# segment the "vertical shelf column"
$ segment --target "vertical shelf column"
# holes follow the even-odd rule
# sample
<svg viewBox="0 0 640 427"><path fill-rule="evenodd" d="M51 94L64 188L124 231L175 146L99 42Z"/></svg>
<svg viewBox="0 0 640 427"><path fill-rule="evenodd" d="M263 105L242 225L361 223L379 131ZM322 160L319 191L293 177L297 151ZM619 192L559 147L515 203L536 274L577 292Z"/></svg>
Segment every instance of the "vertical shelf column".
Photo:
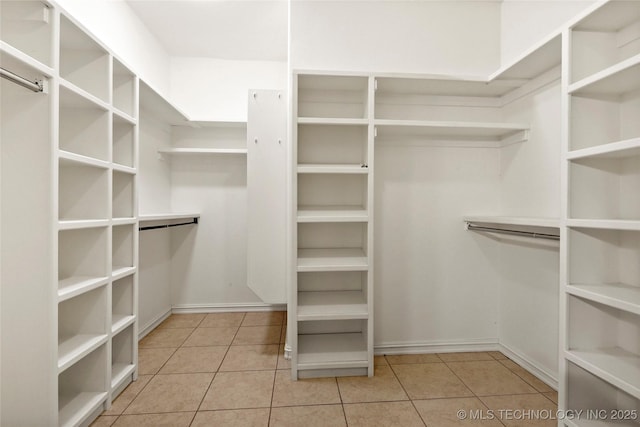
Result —
<svg viewBox="0 0 640 427"><path fill-rule="evenodd" d="M373 162L373 77L360 75L294 74L293 130L294 140L294 220L295 276L291 298L292 378L354 375L373 375L372 238L373 175L370 166Z"/></svg>
<svg viewBox="0 0 640 427"><path fill-rule="evenodd" d="M640 173L640 83L640 2L608 2L563 33L563 128L563 216L561 262L561 337L559 410L600 414L596 422L586 417L565 421L570 426L595 425L636 425L640 406L640 272L638 265L640 254Z"/></svg>

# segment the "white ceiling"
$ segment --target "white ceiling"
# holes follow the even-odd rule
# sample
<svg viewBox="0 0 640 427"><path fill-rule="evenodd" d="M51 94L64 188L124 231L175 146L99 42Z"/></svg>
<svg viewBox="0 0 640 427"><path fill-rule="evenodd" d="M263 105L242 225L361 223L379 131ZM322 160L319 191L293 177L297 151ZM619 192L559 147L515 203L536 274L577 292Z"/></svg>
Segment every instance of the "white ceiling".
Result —
<svg viewBox="0 0 640 427"><path fill-rule="evenodd" d="M158 39L170 56L207 57L235 60L268 60L287 61L287 0L127 0L127 2L153 35Z"/></svg>

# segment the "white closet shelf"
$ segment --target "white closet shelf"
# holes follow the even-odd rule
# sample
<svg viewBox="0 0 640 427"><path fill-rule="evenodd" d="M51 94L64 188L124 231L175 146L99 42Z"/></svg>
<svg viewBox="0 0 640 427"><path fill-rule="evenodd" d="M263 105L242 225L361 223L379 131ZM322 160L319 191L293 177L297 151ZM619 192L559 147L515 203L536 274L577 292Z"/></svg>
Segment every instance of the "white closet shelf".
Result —
<svg viewBox="0 0 640 427"><path fill-rule="evenodd" d="M298 312L297 321L330 320L368 319L368 307L363 292L359 291L319 291L315 292L298 292Z"/></svg>
<svg viewBox="0 0 640 427"><path fill-rule="evenodd" d="M134 323L136 317L134 315L130 315L112 314L112 327L111 329L113 337L114 336L121 332L121 331L125 329L133 323Z"/></svg>
<svg viewBox="0 0 640 427"><path fill-rule="evenodd" d="M110 165L109 162L91 157L86 156L63 150L59 150L58 154L59 158L59 162L61 166L77 164L105 169L108 169Z"/></svg>
<svg viewBox="0 0 640 427"><path fill-rule="evenodd" d="M115 107L113 107L113 116L114 114L113 120L116 122L125 122L132 125L136 125L137 124L137 120L135 118L128 114L120 110Z"/></svg>
<svg viewBox="0 0 640 427"><path fill-rule="evenodd" d="M117 172L126 173L126 174L135 175L137 172L136 168L119 164L117 163L113 163L112 165L112 169Z"/></svg>
<svg viewBox="0 0 640 427"><path fill-rule="evenodd" d="M184 125L188 124L189 120L185 113L183 112L168 101L146 82L140 78L139 83L139 104L140 110L144 110L152 115L157 117L171 125Z"/></svg>
<svg viewBox="0 0 640 427"><path fill-rule="evenodd" d="M596 158L616 158L631 157L640 155L640 138L633 138L630 139L614 142L587 148L571 151L567 155L567 160L574 160L591 157Z"/></svg>
<svg viewBox="0 0 640 427"><path fill-rule="evenodd" d="M337 248L333 249L298 249L297 272L343 271L367 271L368 267L368 260L366 255L362 249L358 248Z"/></svg>
<svg viewBox="0 0 640 427"><path fill-rule="evenodd" d="M248 150L245 148L170 148L168 149L159 149L157 153L172 155L186 155L209 154L247 154Z"/></svg>
<svg viewBox="0 0 640 427"><path fill-rule="evenodd" d="M332 334L318 334L300 335L298 338L298 369L328 369L351 368L368 368L368 356L366 342L362 333L334 333Z"/></svg>
<svg viewBox="0 0 640 427"><path fill-rule="evenodd" d="M109 279L108 277L73 276L73 277L66 278L58 281L58 303L77 296L107 284Z"/></svg>
<svg viewBox="0 0 640 427"><path fill-rule="evenodd" d="M399 95L424 96L446 96L492 98L501 96L522 85L523 80L519 79L513 80L497 80L489 83L485 77L475 77L436 75L401 74L379 74L376 78L376 101L383 104L392 103L395 97Z"/></svg>
<svg viewBox="0 0 640 427"><path fill-rule="evenodd" d="M640 88L640 80L638 77L640 74L640 53L630 58L596 73L569 86L569 93L576 95L592 96L603 95L619 95L625 93L634 91Z"/></svg>
<svg viewBox="0 0 640 427"><path fill-rule="evenodd" d="M501 79L525 79L530 80L555 67L561 63L561 41L562 39L560 31L555 31L523 53L512 62L502 67L487 78L490 82Z"/></svg>
<svg viewBox="0 0 640 427"><path fill-rule="evenodd" d="M110 111L110 107L109 104L70 82L61 78L60 81L60 103L62 107L79 108L98 108L105 111Z"/></svg>
<svg viewBox="0 0 640 427"><path fill-rule="evenodd" d="M97 409L107 399L108 392L81 392L74 395L59 395L59 411L58 415L59 421L58 423L60 427L75 426L81 424L83 420Z"/></svg>
<svg viewBox="0 0 640 427"><path fill-rule="evenodd" d="M305 117L298 117L298 124L305 124L328 125L350 125L365 126L369 123L368 119L364 118L327 118Z"/></svg>
<svg viewBox="0 0 640 427"><path fill-rule="evenodd" d="M134 217L125 218L127 217L123 218L113 218L111 222L113 226L126 225L132 225L136 223L136 218Z"/></svg>
<svg viewBox="0 0 640 427"><path fill-rule="evenodd" d="M477 122L431 121L375 119L376 136L381 138L402 136L406 137L437 138L445 140L483 140L496 142L501 146L528 140L529 125L520 123L499 123Z"/></svg>
<svg viewBox="0 0 640 427"><path fill-rule="evenodd" d="M599 303L625 311L640 315L640 286L636 286L619 283L614 283L610 284L573 284L567 285L566 289L568 293L581 298Z"/></svg>
<svg viewBox="0 0 640 427"><path fill-rule="evenodd" d="M297 221L299 223L322 222L367 222L369 218L367 211L363 206L298 206Z"/></svg>
<svg viewBox="0 0 640 427"><path fill-rule="evenodd" d="M247 124L247 121L229 121L207 120L203 120L193 119L189 121L189 125L194 127L205 128L246 128Z"/></svg>
<svg viewBox="0 0 640 427"><path fill-rule="evenodd" d="M482 223L502 225L508 225L552 228L559 228L560 224L559 218L537 217L522 217L500 216L465 216L462 220L468 223Z"/></svg>
<svg viewBox="0 0 640 427"><path fill-rule="evenodd" d="M112 366L111 373L112 371L111 387L111 391L115 390L132 374L135 369L135 365L131 364L117 363Z"/></svg>
<svg viewBox="0 0 640 427"><path fill-rule="evenodd" d="M306 173L311 174L369 174L369 169L361 164L298 164L297 171L300 174Z"/></svg>
<svg viewBox="0 0 640 427"><path fill-rule="evenodd" d="M200 218L200 213L157 213L153 214L143 214L138 217L140 222L159 221L168 220L191 219L196 218Z"/></svg>
<svg viewBox="0 0 640 427"><path fill-rule="evenodd" d="M566 358L570 361L615 386L638 399L640 399L640 356L625 350L618 347L609 348L590 350L570 350L565 352Z"/></svg>
<svg viewBox="0 0 640 427"><path fill-rule="evenodd" d="M0 63L2 63L4 68L5 68L12 72L21 74L26 67L31 72L35 72L51 78L55 74L53 68L35 59L29 55L7 43L3 41L0 41Z"/></svg>
<svg viewBox="0 0 640 427"><path fill-rule="evenodd" d="M640 231L640 221L634 220L625 220L591 219L567 219L567 227L578 228L585 228L606 229L617 230Z"/></svg>
<svg viewBox="0 0 640 427"><path fill-rule="evenodd" d="M63 338L59 343L58 348L58 373L61 373L88 354L108 341L108 335L104 334L79 334L67 338Z"/></svg>
<svg viewBox="0 0 640 427"><path fill-rule="evenodd" d="M112 280L118 280L127 276L134 274L136 271L136 267L128 266L113 266L112 271Z"/></svg>
<svg viewBox="0 0 640 427"><path fill-rule="evenodd" d="M573 30L597 32L615 32L627 26L640 18L640 8L637 7L637 2L631 1L610 1L603 5L599 4L593 5L587 12L585 16L576 23Z"/></svg>
<svg viewBox="0 0 640 427"><path fill-rule="evenodd" d="M77 220L67 220L63 219L58 222L58 230L73 230L91 228L96 228L105 227L109 225L109 220L105 219L99 219Z"/></svg>

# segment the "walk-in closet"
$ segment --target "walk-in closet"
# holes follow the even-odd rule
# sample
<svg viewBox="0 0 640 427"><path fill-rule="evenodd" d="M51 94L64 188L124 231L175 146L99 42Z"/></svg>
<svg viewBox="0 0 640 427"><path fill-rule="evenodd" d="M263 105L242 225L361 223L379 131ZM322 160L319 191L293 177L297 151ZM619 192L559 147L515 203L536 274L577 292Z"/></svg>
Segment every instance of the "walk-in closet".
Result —
<svg viewBox="0 0 640 427"><path fill-rule="evenodd" d="M143 426L524 426L575 427L640 426L640 0L424 0L412 1L342 0L0 0L0 427Z"/></svg>

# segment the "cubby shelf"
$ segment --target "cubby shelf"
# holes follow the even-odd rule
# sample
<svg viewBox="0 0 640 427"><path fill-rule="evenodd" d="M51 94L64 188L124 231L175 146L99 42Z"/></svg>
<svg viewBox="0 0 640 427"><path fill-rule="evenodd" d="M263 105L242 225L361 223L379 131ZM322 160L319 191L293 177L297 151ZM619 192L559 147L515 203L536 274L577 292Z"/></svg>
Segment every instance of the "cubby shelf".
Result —
<svg viewBox="0 0 640 427"><path fill-rule="evenodd" d="M356 248L337 248L333 249L299 249L298 253L297 272L304 272L339 271L367 271L368 267L368 262L367 257L362 249Z"/></svg>
<svg viewBox="0 0 640 427"><path fill-rule="evenodd" d="M310 124L323 125L346 125L365 126L369 124L368 119L360 118L327 118L305 117L298 117L298 125Z"/></svg>
<svg viewBox="0 0 640 427"><path fill-rule="evenodd" d="M328 334L315 334L299 335L298 340L298 364L300 369L325 369L348 368L366 368L368 365L368 355L366 341L362 333L330 333Z"/></svg>
<svg viewBox="0 0 640 427"><path fill-rule="evenodd" d="M166 149L162 149L158 150L158 153L172 155L198 155L203 154L207 155L224 154L247 154L248 150L245 148L170 148Z"/></svg>
<svg viewBox="0 0 640 427"><path fill-rule="evenodd" d="M105 111L109 111L110 107L108 103L81 88L73 83L63 79L60 79L60 85L61 91L71 95L67 97L61 97L61 106L77 108L90 107L99 108Z"/></svg>
<svg viewBox="0 0 640 427"><path fill-rule="evenodd" d="M59 397L59 426L63 427L80 425L84 419L98 408L108 397L108 392L80 392L74 395L69 395L61 394Z"/></svg>
<svg viewBox="0 0 640 427"><path fill-rule="evenodd" d="M113 266L112 273L111 272L112 280L117 280L125 277L135 273L137 269L135 268L137 267L127 266Z"/></svg>
<svg viewBox="0 0 640 427"><path fill-rule="evenodd" d="M130 325L134 323L135 319L135 315L130 315L112 314L112 324L111 331L114 336L121 332Z"/></svg>
<svg viewBox="0 0 640 427"><path fill-rule="evenodd" d="M362 291L321 291L317 292L298 292L298 312L297 321L330 320L364 319L368 319L368 311L366 299Z"/></svg>
<svg viewBox="0 0 640 427"><path fill-rule="evenodd" d="M567 285L566 289L569 294L625 311L640 315L640 286L636 286L619 283L595 284L579 284L576 283Z"/></svg>
<svg viewBox="0 0 640 427"><path fill-rule="evenodd" d="M61 165L68 164L70 165L74 163L82 165L91 166L99 168L108 169L109 167L109 162L91 157L71 152L60 150L58 153Z"/></svg>
<svg viewBox="0 0 640 427"><path fill-rule="evenodd" d="M97 219L93 220L62 220L58 222L58 229L62 231L63 230L73 230L102 227L106 227L109 223L109 220L105 219Z"/></svg>
<svg viewBox="0 0 640 427"><path fill-rule="evenodd" d="M112 370L111 389L114 390L118 388L122 383L125 379L133 373L135 369L135 365L131 364L121 363L117 363L112 366Z"/></svg>
<svg viewBox="0 0 640 427"><path fill-rule="evenodd" d="M581 367L587 371L599 377L636 398L640 400L640 356L617 347L613 348L608 348L592 350L570 350L565 352L565 357L570 361Z"/></svg>
<svg viewBox="0 0 640 427"><path fill-rule="evenodd" d="M576 160L586 158L621 158L639 156L640 154L640 138L626 139L628 140L619 141L582 149L571 151L567 154L567 160Z"/></svg>
<svg viewBox="0 0 640 427"><path fill-rule="evenodd" d="M108 277L75 276L59 280L58 285L58 303L79 295L105 285L108 283Z"/></svg>
<svg viewBox="0 0 640 427"><path fill-rule="evenodd" d="M367 222L369 218L367 211L364 207L360 206L299 206L297 213L297 223L318 222Z"/></svg>
<svg viewBox="0 0 640 427"><path fill-rule="evenodd" d="M137 124L137 120L132 116L114 107L113 106L112 110L114 117L114 121L118 121L127 123L132 125L136 125Z"/></svg>
<svg viewBox="0 0 640 427"><path fill-rule="evenodd" d="M296 171L300 174L369 174L369 169L360 164L299 164Z"/></svg>
<svg viewBox="0 0 640 427"><path fill-rule="evenodd" d="M77 334L61 340L58 346L58 373L61 373L88 354L108 341L108 334Z"/></svg>
<svg viewBox="0 0 640 427"><path fill-rule="evenodd" d="M598 72L569 86L569 91L572 95L585 96L619 95L628 92L632 92L640 88L640 80L637 75L640 75L640 54L636 55L621 62Z"/></svg>

